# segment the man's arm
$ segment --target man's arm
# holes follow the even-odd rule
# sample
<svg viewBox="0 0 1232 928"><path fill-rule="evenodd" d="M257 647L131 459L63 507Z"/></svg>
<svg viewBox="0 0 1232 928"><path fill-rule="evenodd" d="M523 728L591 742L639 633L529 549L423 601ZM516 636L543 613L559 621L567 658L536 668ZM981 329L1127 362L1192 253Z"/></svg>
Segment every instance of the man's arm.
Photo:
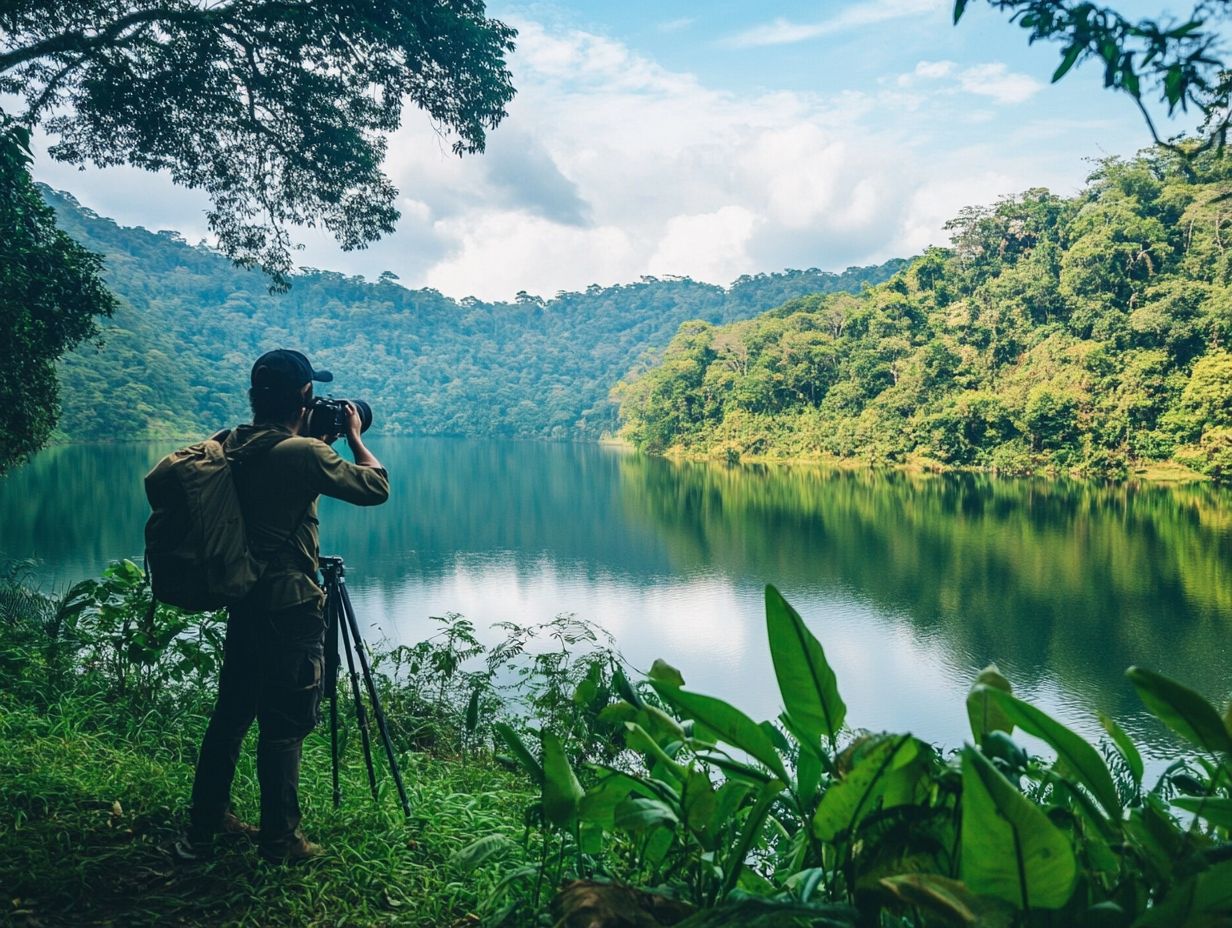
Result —
<svg viewBox="0 0 1232 928"><path fill-rule="evenodd" d="M348 417L346 437L355 459L355 464L346 461L330 447L328 435L326 441L314 441L309 444L313 448L312 463L312 482L316 492L361 506L377 505L386 501L389 493L389 483L385 469L363 443L361 436L361 420L356 408L349 402L346 406Z"/></svg>

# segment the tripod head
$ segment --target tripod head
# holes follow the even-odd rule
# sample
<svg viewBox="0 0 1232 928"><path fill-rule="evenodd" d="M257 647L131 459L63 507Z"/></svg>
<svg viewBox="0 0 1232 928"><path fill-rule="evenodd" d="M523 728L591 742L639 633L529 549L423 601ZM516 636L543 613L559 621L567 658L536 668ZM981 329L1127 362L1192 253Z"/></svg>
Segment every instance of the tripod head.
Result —
<svg viewBox="0 0 1232 928"><path fill-rule="evenodd" d="M320 556L318 560L319 567L323 575L327 585L334 580L342 578L345 574L345 566L342 556Z"/></svg>

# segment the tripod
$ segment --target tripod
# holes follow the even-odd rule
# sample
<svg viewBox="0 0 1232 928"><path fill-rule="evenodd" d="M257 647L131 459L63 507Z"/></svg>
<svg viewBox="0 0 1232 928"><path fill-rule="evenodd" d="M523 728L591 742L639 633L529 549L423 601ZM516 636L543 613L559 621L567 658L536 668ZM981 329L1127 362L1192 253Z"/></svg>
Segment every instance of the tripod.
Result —
<svg viewBox="0 0 1232 928"><path fill-rule="evenodd" d="M326 669L325 690L330 700L331 748L333 803L335 808L340 806L338 723L338 678L340 667L339 643L345 655L370 788L374 800L378 798L376 775L373 760L367 709L363 701L356 666L357 660L403 810L406 816L410 817L410 806L371 672L358 624L345 582L345 567L341 556L319 558L326 596Z"/></svg>

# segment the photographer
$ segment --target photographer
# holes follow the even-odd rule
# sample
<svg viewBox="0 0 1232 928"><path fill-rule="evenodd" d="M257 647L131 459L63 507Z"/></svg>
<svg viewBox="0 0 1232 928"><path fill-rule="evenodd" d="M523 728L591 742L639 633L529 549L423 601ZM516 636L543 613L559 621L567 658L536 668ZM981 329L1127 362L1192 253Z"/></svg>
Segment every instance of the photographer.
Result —
<svg viewBox="0 0 1232 928"><path fill-rule="evenodd" d="M216 834L240 834L257 838L262 856L271 861L296 861L320 855L322 848L306 839L299 827L298 784L302 741L319 719L324 660L324 594L317 580L319 548L317 502L320 493L360 506L383 504L390 492L386 472L361 440L361 413L347 402L345 435L356 463L345 462L329 445L337 436L307 437L314 381L332 381L329 371L316 371L300 352L281 349L264 354L253 367L249 395L254 424L233 429L222 443L231 466L252 549L266 566L257 584L242 602L230 608L217 701L201 747L192 792L189 832L175 846L176 857L191 861L206 855ZM261 798L259 831L241 821L230 809L230 790L243 738L255 717L258 724L257 769Z"/></svg>

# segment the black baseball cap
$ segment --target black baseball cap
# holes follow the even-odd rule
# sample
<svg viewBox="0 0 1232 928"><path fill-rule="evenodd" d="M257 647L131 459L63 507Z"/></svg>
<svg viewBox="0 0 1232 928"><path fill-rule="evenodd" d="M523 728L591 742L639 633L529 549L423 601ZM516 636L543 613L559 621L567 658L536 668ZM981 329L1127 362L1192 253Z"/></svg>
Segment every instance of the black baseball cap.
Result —
<svg viewBox="0 0 1232 928"><path fill-rule="evenodd" d="M251 375L251 383L254 388L298 389L310 381L329 382L333 380L333 374L327 370L314 370L312 366L305 355L297 351L285 349L276 349L261 356L254 364Z"/></svg>

